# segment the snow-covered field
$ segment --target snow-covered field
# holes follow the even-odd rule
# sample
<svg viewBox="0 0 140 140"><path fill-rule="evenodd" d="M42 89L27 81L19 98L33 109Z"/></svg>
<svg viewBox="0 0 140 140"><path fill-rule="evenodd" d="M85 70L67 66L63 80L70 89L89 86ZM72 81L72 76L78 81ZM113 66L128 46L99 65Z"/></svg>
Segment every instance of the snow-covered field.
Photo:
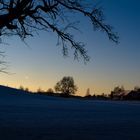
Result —
<svg viewBox="0 0 140 140"><path fill-rule="evenodd" d="M140 102L130 102L108 101L95 101L75 99L68 99L55 97L51 97L38 95L33 95L17 92L13 90L6 91L2 90L0 93L0 140L140 140Z"/></svg>

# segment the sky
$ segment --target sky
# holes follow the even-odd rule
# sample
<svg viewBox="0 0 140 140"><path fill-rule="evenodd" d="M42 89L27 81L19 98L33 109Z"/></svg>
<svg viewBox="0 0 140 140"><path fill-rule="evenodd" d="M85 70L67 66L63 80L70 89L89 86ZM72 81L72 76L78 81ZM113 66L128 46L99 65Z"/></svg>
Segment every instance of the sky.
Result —
<svg viewBox="0 0 140 140"><path fill-rule="evenodd" d="M82 60L78 61L74 60L71 51L68 57L63 57L61 47L56 45L57 43L57 38L54 33L40 32L33 37L29 37L26 41L27 45L24 44L19 38L15 37L6 37L2 40L7 44L0 44L1 51L5 51L5 57L1 59L7 62L7 70L9 74L0 73L0 85L6 85L17 88L21 85L28 88L33 91L37 90L39 88L46 90L49 88L54 88L55 84L65 76L73 76L75 83L78 87L78 95L85 96L87 88L91 88L90 89L91 94L103 94L101 93L109 94L112 89L116 86L124 86L128 90L132 89L136 86L140 86L140 21L140 7L139 9L140 1L138 0L107 0L109 1L100 0L99 3L103 8L105 16L106 22L113 26L115 31L117 32L120 38L118 46L113 42L108 40L106 34L99 31L94 31L90 22L83 17L75 14L74 20L80 20L81 22L78 26L82 32L75 32L75 39L82 41L87 45L85 47L88 51L89 56L91 57L90 61L86 65Z"/></svg>

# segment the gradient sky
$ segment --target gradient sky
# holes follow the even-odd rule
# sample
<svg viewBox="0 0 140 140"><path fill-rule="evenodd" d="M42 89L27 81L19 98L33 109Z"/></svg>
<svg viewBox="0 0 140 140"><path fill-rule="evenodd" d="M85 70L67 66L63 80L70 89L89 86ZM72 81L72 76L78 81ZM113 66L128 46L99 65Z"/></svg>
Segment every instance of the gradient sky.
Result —
<svg viewBox="0 0 140 140"><path fill-rule="evenodd" d="M100 5L103 7L107 23L113 25L115 31L117 31L120 37L120 44L118 45L112 42L110 42L105 34L99 31L92 31L92 27L90 23L86 21L84 17L80 17L81 22L79 26L82 31L75 34L75 38L86 43L86 48L91 58L90 62L85 65L82 59L78 62L73 60L71 52L68 58L64 58L61 52L61 46L56 46L57 42L56 34L50 33L40 32L40 34L26 40L28 47L16 37L7 38L3 38L3 42L10 44L8 45L1 44L1 51L5 51L5 58L1 58L8 62L8 67L7 71L11 73L9 75L1 73L0 84L2 85L6 85L18 88L21 85L27 87L31 90L35 90L39 88L39 87L46 91L49 88L53 88L57 81L58 81L64 76L72 76L74 79L78 87L78 91L77 94L81 95L85 95L87 88L90 88L91 94L95 93L97 94L106 93L110 93L114 86L123 85L127 89L133 89L134 86L140 86L140 22L140 0L100 0ZM80 16L75 15L76 20Z"/></svg>

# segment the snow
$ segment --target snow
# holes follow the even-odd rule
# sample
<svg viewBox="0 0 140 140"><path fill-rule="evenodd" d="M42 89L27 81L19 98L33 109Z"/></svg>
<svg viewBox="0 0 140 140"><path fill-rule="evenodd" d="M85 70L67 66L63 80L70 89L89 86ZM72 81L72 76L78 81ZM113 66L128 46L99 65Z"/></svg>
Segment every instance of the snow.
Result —
<svg viewBox="0 0 140 140"><path fill-rule="evenodd" d="M114 101L100 101L90 100L70 99L55 97L51 97L39 95L35 95L29 94L19 91L13 89L9 90L0 90L0 140L11 140L9 139L18 140L113 140L140 140L140 102Z"/></svg>

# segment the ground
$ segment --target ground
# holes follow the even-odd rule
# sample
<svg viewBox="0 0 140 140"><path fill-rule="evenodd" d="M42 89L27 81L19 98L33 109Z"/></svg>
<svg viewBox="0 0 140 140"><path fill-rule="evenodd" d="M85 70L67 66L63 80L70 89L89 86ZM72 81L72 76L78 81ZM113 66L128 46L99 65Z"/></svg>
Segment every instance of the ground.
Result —
<svg viewBox="0 0 140 140"><path fill-rule="evenodd" d="M19 92L21 91L16 92L13 90L6 91L0 91L0 140L36 140L113 140L140 140L140 102L116 101L101 101L89 100L73 99L69 99L57 97L51 97L40 95L35 95Z"/></svg>

